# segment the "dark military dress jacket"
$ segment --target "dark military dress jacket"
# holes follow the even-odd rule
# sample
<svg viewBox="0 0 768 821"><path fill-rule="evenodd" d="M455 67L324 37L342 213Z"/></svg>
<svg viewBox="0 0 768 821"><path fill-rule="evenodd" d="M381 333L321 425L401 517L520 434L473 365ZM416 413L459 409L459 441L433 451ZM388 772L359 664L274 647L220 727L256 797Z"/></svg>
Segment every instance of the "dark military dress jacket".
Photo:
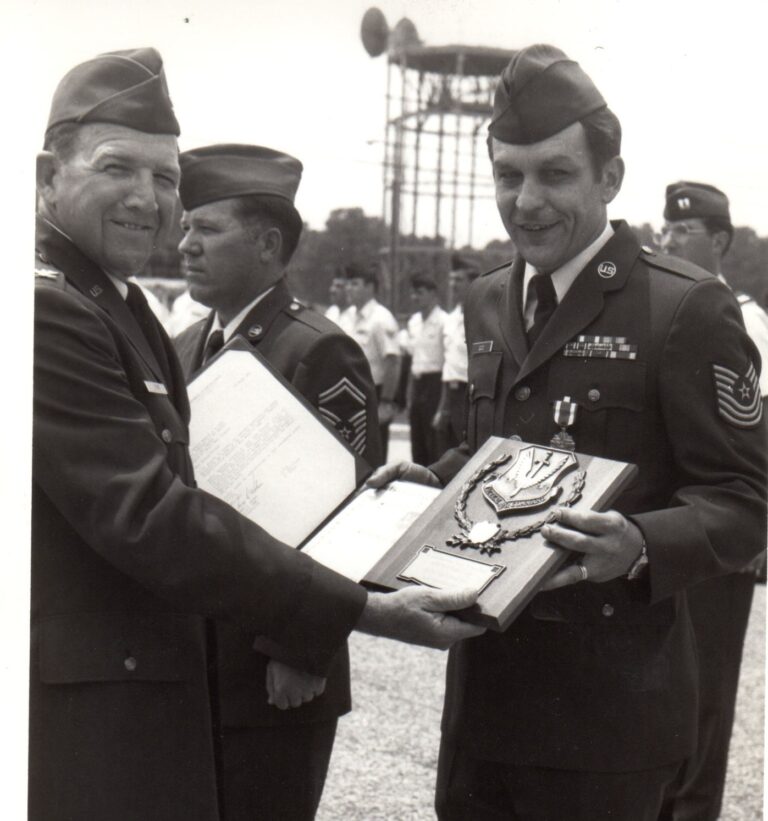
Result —
<svg viewBox="0 0 768 821"><path fill-rule="evenodd" d="M615 234L578 276L530 351L522 323L522 260L478 278L470 290L465 310L469 365L468 445L450 452L432 468L446 481L488 436L519 437L530 443L549 444L558 430L553 403L567 397L578 405L571 432L578 452L630 462L639 466L639 478L613 505L642 528L650 561L645 579L578 584L539 594L504 634L488 633L460 644L450 655L443 729L480 757L520 764L580 770L621 771L654 767L686 757L696 744L696 654L683 590L701 580L738 568L761 550L765 533L766 456L757 379L759 356L743 329L738 305L727 288L697 267L641 249L626 223L617 223Z"/></svg>
<svg viewBox="0 0 768 821"><path fill-rule="evenodd" d="M111 280L48 223L40 225L36 265L30 694L30 820L73 819L212 821L219 818L209 671L213 664L207 617L229 620L270 639L316 674L326 675L365 603L365 591L280 543L219 500L195 488L187 444L188 405L182 370L159 324L154 328L162 349L155 352Z"/></svg>
<svg viewBox="0 0 768 821"><path fill-rule="evenodd" d="M246 340L315 407L326 422L347 438L350 445L374 468L382 462L377 420L376 394L367 360L356 342L330 321L293 299L284 280L280 280L270 292L247 314L234 333ZM219 686L222 722L229 727L260 726L328 720L350 710L349 661L346 646L336 657L323 695L298 708L283 711L267 704L266 681L267 656L254 651L254 634L231 624L219 623L217 631L219 650ZM202 367L204 347L214 318L213 313L180 334L174 342L186 375L190 378Z"/></svg>

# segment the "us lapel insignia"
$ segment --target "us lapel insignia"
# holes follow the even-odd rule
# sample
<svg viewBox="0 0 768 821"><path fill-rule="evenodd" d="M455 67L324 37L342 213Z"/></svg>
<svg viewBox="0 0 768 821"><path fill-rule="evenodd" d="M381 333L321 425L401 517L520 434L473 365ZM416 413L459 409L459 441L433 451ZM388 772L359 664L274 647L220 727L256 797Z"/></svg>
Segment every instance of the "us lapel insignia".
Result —
<svg viewBox="0 0 768 821"><path fill-rule="evenodd" d="M103 291L102 287L98 285L94 285L89 289L89 293L95 298L99 296Z"/></svg>
<svg viewBox="0 0 768 821"><path fill-rule="evenodd" d="M762 419L762 402L759 387L759 379L753 364L749 362L746 372L742 374L717 364L712 364L718 414L727 422L737 428L748 429L756 427Z"/></svg>
<svg viewBox="0 0 768 821"><path fill-rule="evenodd" d="M611 261L604 261L599 264L597 270L599 276L606 279L612 278L617 272L617 266Z"/></svg>

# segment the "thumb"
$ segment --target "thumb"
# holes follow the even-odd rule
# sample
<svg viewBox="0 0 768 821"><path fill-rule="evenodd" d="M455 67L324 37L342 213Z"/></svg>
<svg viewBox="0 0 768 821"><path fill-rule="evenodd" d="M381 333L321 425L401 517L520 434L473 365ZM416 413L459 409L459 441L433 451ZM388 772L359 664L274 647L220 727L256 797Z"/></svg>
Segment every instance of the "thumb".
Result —
<svg viewBox="0 0 768 821"><path fill-rule="evenodd" d="M478 595L478 590L468 588L466 589L456 589L434 590L429 591L424 607L425 610L433 612L448 612L465 609L473 605L477 601Z"/></svg>

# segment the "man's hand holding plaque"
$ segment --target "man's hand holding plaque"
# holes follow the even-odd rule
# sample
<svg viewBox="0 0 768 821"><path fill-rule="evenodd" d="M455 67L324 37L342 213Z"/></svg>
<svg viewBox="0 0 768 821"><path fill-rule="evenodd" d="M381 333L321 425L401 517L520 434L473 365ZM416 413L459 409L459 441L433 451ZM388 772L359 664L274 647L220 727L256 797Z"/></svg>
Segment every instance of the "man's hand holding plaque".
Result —
<svg viewBox="0 0 768 821"><path fill-rule="evenodd" d="M556 519L552 524L545 525L542 531L547 540L583 557L574 565L570 565L555 573L543 584L542 589L549 590L586 580L601 583L626 575L643 551L644 541L642 533L634 523L616 511L598 513L593 511L579 512L567 509L559 509L555 511Z"/></svg>
<svg viewBox="0 0 768 821"><path fill-rule="evenodd" d="M446 650L458 641L483 634L484 628L458 619L449 613L467 609L474 605L477 599L477 591L469 589L451 589L437 590L420 586L404 588L394 593L370 593L365 608L355 629L408 643Z"/></svg>
<svg viewBox="0 0 768 821"><path fill-rule="evenodd" d="M367 584L392 589L415 583L436 589L456 587L460 579L477 593L477 605L461 615L497 630L505 629L537 591L588 580L601 582L625 574L642 552L642 535L635 525L616 511L603 513L637 473L634 466L558 448L491 437L376 566L365 575ZM404 462L381 468L368 479L368 485L379 489L394 478L432 485L437 477L426 468ZM576 553L585 559L556 572Z"/></svg>

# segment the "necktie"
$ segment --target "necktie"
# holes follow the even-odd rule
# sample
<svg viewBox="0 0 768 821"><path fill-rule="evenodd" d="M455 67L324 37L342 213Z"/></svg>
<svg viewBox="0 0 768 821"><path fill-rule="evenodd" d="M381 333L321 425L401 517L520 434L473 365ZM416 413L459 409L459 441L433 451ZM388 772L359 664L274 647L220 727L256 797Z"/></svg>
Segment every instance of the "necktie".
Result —
<svg viewBox="0 0 768 821"><path fill-rule="evenodd" d="M207 363L214 355L220 351L224 343L223 329L217 329L211 333L206 342L203 354L203 364Z"/></svg>
<svg viewBox="0 0 768 821"><path fill-rule="evenodd" d="M537 273L530 281L529 288L532 288L536 296L536 304L533 324L527 332L529 347L533 345L557 307L557 298L551 278L548 274Z"/></svg>

